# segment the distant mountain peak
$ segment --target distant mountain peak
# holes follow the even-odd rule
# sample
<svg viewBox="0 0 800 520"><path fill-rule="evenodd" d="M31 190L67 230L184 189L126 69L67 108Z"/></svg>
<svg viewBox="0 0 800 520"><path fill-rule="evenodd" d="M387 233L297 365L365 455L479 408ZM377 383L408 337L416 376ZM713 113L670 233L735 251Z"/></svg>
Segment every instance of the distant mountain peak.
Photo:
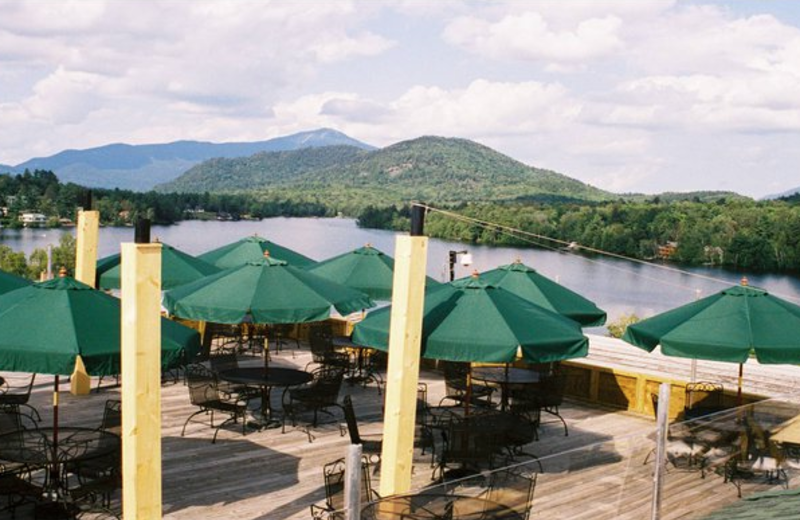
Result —
<svg viewBox="0 0 800 520"><path fill-rule="evenodd" d="M262 141L250 142L229 142L217 143L201 141L181 140L168 143L134 145L123 143L115 143L81 150L73 149L65 150L50 156L31 159L15 166L2 169L14 173L20 173L26 169L32 170L40 169L54 171L61 182L70 182L91 187L132 189L143 191L176 178L197 164L212 158L224 158L247 157L260 152L294 150L302 148L345 145L364 150L373 150L372 146L354 139L339 131L327 127Z"/></svg>

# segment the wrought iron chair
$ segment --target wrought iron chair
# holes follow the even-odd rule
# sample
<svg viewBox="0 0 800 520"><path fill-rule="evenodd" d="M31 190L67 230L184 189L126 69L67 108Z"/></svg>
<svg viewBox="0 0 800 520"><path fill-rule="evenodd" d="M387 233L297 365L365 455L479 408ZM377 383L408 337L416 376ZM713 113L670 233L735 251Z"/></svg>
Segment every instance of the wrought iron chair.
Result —
<svg viewBox="0 0 800 520"><path fill-rule="evenodd" d="M532 440L538 440L538 430L541 420L541 402L537 395L537 392L532 385L517 385L509 384L508 389L509 407L508 409L510 413L518 417L527 424L525 435L527 437L528 433L532 434Z"/></svg>
<svg viewBox="0 0 800 520"><path fill-rule="evenodd" d="M41 422L41 417L38 411L29 402L36 376L33 372L27 385L13 386L5 378L0 385L0 408L4 408L9 407L15 409L17 412L29 417L37 422ZM22 412L21 407L25 407L31 410L31 414L26 414Z"/></svg>
<svg viewBox="0 0 800 520"><path fill-rule="evenodd" d="M707 448L697 441L691 428L686 427L683 423L676 423L668 426L667 431L666 458L676 468L681 467L684 460L686 468L693 468L698 467L701 472L701 476L705 476L706 454ZM657 421L658 402L658 394L652 393L651 398L654 415ZM644 459L644 464L647 464L651 456L655 455L656 450L654 447ZM655 441L655 432L651 436Z"/></svg>
<svg viewBox="0 0 800 520"><path fill-rule="evenodd" d="M294 342L296 350L300 348L300 344L299 340L295 335L294 326L290 324L276 324L271 326L270 327L270 338L268 338L274 342L276 352L280 352L284 346L288 346L290 342ZM295 352L292 350L292 357L295 357Z"/></svg>
<svg viewBox="0 0 800 520"><path fill-rule="evenodd" d="M558 418L564 426L565 436L568 436L568 429L566 421L560 414L559 408L563 402L567 379L567 375L562 373L548 376L539 383L539 387L536 393L540 412L545 412Z"/></svg>
<svg viewBox="0 0 800 520"><path fill-rule="evenodd" d="M3 512L8 511L13 519L17 507L29 502L33 503L41 499L42 489L32 482L32 473L36 468L23 463L0 460L0 496L5 498L5 505L0 505L0 517L4 517ZM12 408L0 408L0 434L10 435L23 430L22 415ZM32 427L36 427L35 421Z"/></svg>
<svg viewBox="0 0 800 520"><path fill-rule="evenodd" d="M336 366L324 366L316 369L313 373L313 380L308 384L302 387L290 388L283 392L282 401L284 412L281 431L285 432L287 417L291 420L292 426L296 426L298 416L304 412L313 412L312 428L318 426L318 413L325 413L332 416L330 408L340 408L338 397L344 377L344 369ZM309 441L312 442L314 438L310 431L306 429Z"/></svg>
<svg viewBox="0 0 800 520"><path fill-rule="evenodd" d="M217 385L219 390L227 397L237 400L244 401L248 404L251 399L260 398L261 394L260 389L242 384L237 384L226 381L219 377L219 373L226 370L239 369L238 357L234 351L227 351L214 353L209 358L209 364L217 379Z"/></svg>
<svg viewBox="0 0 800 520"><path fill-rule="evenodd" d="M462 478L479 472L484 468L492 468L495 455L502 450L499 435L490 424L481 422L477 416L471 416L463 418L455 414L450 414L448 418L443 418L442 431L443 443L440 451L438 467L434 471L434 480L438 472L438 478L443 481ZM452 468L451 464L458 464L459 468Z"/></svg>
<svg viewBox="0 0 800 520"><path fill-rule="evenodd" d="M458 405L462 405L467 401L468 387L468 378L471 364L463 362L442 362L443 373L445 381L446 393L440 402L440 405L448 400L455 401ZM491 398L494 388L489 386L472 384L470 389L471 394L470 405L488 407L492 406Z"/></svg>
<svg viewBox="0 0 800 520"><path fill-rule="evenodd" d="M724 393L724 389L722 384L704 381L698 382L687 383L685 389L685 401L684 418L688 420L693 419L721 411L725 409L722 402Z"/></svg>
<svg viewBox="0 0 800 520"><path fill-rule="evenodd" d="M347 353L336 350L333 341L333 337L330 330L330 326L321 325L317 325L310 328L309 333L309 343L312 356L312 362L307 365L306 370L313 363L323 367L339 367L348 372L353 371L353 364L351 358Z"/></svg>
<svg viewBox="0 0 800 520"><path fill-rule="evenodd" d="M323 466L323 474L325 493L325 503L321 506L315 504L311 506L311 515L313 519L342 520L346 517L344 509L345 505L344 489L345 485L345 459L339 459ZM362 457L361 472L361 501L363 505L379 497L372 487L368 460Z"/></svg>
<svg viewBox="0 0 800 520"><path fill-rule="evenodd" d="M191 419L200 414L210 414L210 426L216 429L211 443L215 443L219 430L230 422L236 423L238 419L242 418L242 433L246 436L246 422L245 417L247 408L246 403L238 400L227 399L219 389L216 376L202 365L191 365L186 368L187 384L191 403L199 409L187 418L182 430L181 436L184 436L186 427ZM214 427L214 416L215 412L229 415L228 419Z"/></svg>
<svg viewBox="0 0 800 520"><path fill-rule="evenodd" d="M481 496L487 500L487 504L500 504L517 512L525 520L529 520L537 477L538 473L518 467L513 467L491 473L489 489ZM491 510L487 508L484 512L487 518L491 518Z"/></svg>
<svg viewBox="0 0 800 520"><path fill-rule="evenodd" d="M365 439L360 434L357 421L351 397L349 394L344 397L342 407L346 422L351 444L360 444L362 447L362 452L372 464L380 461L382 446L382 438Z"/></svg>
<svg viewBox="0 0 800 520"><path fill-rule="evenodd" d="M83 460L70 462L66 467L66 471L75 477L75 484L71 486L69 478L65 482L66 486L65 490L71 502L82 511L95 514L104 513L119 518L122 514L111 510L112 495L121 488L122 482L121 464L122 458L121 443L119 449L102 455ZM120 434L122 420L121 407L121 400L107 400L104 407L104 412L99 429L113 433Z"/></svg>

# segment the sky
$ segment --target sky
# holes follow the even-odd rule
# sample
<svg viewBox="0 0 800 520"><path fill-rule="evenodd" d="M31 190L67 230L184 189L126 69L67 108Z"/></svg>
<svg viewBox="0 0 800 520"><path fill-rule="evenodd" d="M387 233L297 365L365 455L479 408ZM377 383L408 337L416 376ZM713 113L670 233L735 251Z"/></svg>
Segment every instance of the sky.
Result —
<svg viewBox="0 0 800 520"><path fill-rule="evenodd" d="M800 3L784 1L555 0L545 1L368 0L291 1L199 0L185 1L0 0L0 163L13 165L68 149L83 149L118 142L142 144L191 139L217 142L262 140L325 126L379 147L425 135L467 138L486 145L529 165L552 170L616 193L709 190L730 190L756 198L800 186Z"/></svg>

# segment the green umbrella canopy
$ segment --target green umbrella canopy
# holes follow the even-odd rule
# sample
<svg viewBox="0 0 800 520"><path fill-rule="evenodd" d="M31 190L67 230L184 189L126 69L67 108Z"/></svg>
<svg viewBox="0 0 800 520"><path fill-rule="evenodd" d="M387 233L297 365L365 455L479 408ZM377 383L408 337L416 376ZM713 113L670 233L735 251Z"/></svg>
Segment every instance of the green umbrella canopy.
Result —
<svg viewBox="0 0 800 520"><path fill-rule="evenodd" d="M0 295L17 289L31 285L31 281L13 274L0 270Z"/></svg>
<svg viewBox="0 0 800 520"><path fill-rule="evenodd" d="M394 259L368 244L365 246L344 254L322 261L308 269L308 271L333 281L363 292L377 300L390 300L392 295ZM425 281L428 287L435 286L440 284L428 276Z"/></svg>
<svg viewBox="0 0 800 520"><path fill-rule="evenodd" d="M532 268L517 261L511 264L502 266L480 274L482 280L509 291L540 306L572 319L584 326L602 326L606 320L606 312L598 308L594 303L569 289L545 277Z"/></svg>
<svg viewBox="0 0 800 520"><path fill-rule="evenodd" d="M759 362L767 364L800 364L800 307L771 295L766 290L745 286L734 286L710 296L641 321L628 327L622 339L638 347L651 351L660 343L662 353L671 356L740 363L745 363L753 350Z"/></svg>
<svg viewBox="0 0 800 520"><path fill-rule="evenodd" d="M120 373L121 315L119 300L69 277L62 277L37 284L0 296L0 370L68 375L73 372L77 356L81 356L89 375L111 375ZM196 331L166 319L162 319L162 367L169 368L195 356L200 348L200 338Z"/></svg>
<svg viewBox="0 0 800 520"><path fill-rule="evenodd" d="M299 253L258 236L250 236L235 242L199 255L199 258L222 269L227 269L240 266L252 261L259 261L263 256L267 250L271 257L278 260L282 260L295 267L306 268L315 265L315 261Z"/></svg>
<svg viewBox="0 0 800 520"><path fill-rule="evenodd" d="M162 244L162 265L161 269L162 287L165 290L191 282L220 271L220 269L199 258L192 256L166 244ZM99 281L98 287L105 289L120 289L120 255L113 255L97 261Z"/></svg>
<svg viewBox="0 0 800 520"><path fill-rule="evenodd" d="M585 356L588 354L588 339L583 335L577 322L531 303L505 290L489 284L478 278L473 278L462 284L446 284L428 291L425 297L422 332L422 355L427 358L454 361L513 362L520 349L524 360L536 363L544 363ZM354 327L353 342L384 350L388 350L391 306L369 313L366 318Z"/></svg>
<svg viewBox="0 0 800 520"><path fill-rule="evenodd" d="M344 315L374 306L369 297L362 293L274 259L267 257L207 277L166 292L164 296L164 305L171 314L187 319L233 324L251 320L256 323L294 323L325 320L329 317L331 305Z"/></svg>

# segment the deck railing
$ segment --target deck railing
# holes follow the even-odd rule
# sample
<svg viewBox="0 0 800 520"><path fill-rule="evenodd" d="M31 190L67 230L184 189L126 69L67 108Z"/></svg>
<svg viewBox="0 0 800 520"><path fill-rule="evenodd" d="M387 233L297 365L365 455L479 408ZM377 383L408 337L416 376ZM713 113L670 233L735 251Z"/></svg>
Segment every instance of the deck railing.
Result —
<svg viewBox="0 0 800 520"><path fill-rule="evenodd" d="M534 459L520 456L508 466L487 470L459 480L437 483L413 490L415 495L468 495L492 498L491 483L508 470L535 475L536 480L529 518L611 520L639 520L647 518L696 520L726 518L727 507L742 507L741 498L800 484L800 397L784 397L756 402L689 421L670 424L663 458L659 462L656 456L656 426L644 433L602 438L575 449ZM654 478L657 462L664 464L663 483L659 510L653 511ZM541 439L526 446L525 451L536 452L539 447L544 450L547 440ZM517 503L505 503L516 511L525 511L522 494ZM508 502L514 494L503 495Z"/></svg>

